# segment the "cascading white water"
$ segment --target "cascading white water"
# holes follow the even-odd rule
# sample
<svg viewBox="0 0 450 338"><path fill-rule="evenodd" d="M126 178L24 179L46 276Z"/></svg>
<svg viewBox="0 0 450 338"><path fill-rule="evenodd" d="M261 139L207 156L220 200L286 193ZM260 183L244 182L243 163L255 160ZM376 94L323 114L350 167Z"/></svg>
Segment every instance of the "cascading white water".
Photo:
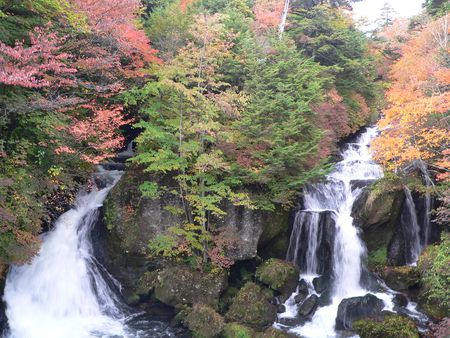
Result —
<svg viewBox="0 0 450 338"><path fill-rule="evenodd" d="M287 258L289 260L296 261L301 245L293 236L299 236L302 231L301 227L308 228L308 241L302 244L308 246L307 251L316 250L320 242L318 217L309 217L305 223L303 213L318 213L328 212L332 215L335 225L335 233L332 256L332 264L333 284L331 305L319 308L310 323L289 330L304 337L313 338L335 337L334 325L339 303L345 298L362 296L369 292L360 285L362 266L361 260L365 252L365 247L359 237L357 227L353 224L352 211L353 204L362 192L360 185L365 185L384 176L382 170L372 159L369 150L370 141L375 137L377 132L377 128L368 128L366 132L361 135L356 143L349 143L347 148L342 154L342 161L336 164L335 170L327 176L327 182L307 186L305 190L303 209L296 215L304 219L295 223ZM317 274L317 257L313 254L306 254L306 267L300 266L310 280L310 274ZM286 312L290 315L297 312L291 308L296 306L291 299L285 304L288 308ZM392 306L387 295L377 294L378 297L384 299L388 305Z"/></svg>
<svg viewBox="0 0 450 338"><path fill-rule="evenodd" d="M124 311L119 299L109 285L116 282L94 258L90 234L98 218L100 208L109 191L121 177L121 171L101 171L98 175L102 176L102 180L106 183L106 187L81 194L77 198L75 207L62 215L56 222L53 230L43 236L40 252L30 263L22 266L13 266L7 276L4 297L7 306L6 313L10 329L4 337L11 338L47 338L128 337L171 337L171 333L156 327L154 334L132 330L127 324L130 318Z"/></svg>
<svg viewBox="0 0 450 338"><path fill-rule="evenodd" d="M401 222L403 226L402 230L405 237L404 241L406 246L405 251L406 258L408 264L415 264L417 261L422 251L422 246L421 242L420 235L421 230L418 222L416 213L415 204L411 192L409 188L405 186L404 188L405 198L405 204L406 214L401 216L407 218L406 220L402 219Z"/></svg>

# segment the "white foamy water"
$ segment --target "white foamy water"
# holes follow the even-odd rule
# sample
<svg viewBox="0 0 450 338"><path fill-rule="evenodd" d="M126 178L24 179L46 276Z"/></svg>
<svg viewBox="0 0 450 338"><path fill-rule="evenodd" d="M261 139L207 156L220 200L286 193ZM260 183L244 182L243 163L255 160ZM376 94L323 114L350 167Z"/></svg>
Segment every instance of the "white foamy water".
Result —
<svg viewBox="0 0 450 338"><path fill-rule="evenodd" d="M151 334L144 330L132 330L126 324L133 315L126 314L120 300L110 286L118 287L118 284L94 258L90 234L99 216L99 209L110 190L120 178L121 172L114 171L108 172L104 171L99 173L106 184L105 188L80 195L77 199L75 207L62 215L56 222L53 230L44 235L40 252L29 264L12 267L7 276L4 297L7 306L6 313L10 329L5 338L39 338L138 337L169 337L173 335L165 331L156 323L150 325Z"/></svg>
<svg viewBox="0 0 450 338"><path fill-rule="evenodd" d="M369 150L370 141L375 137L377 132L376 128L368 128L366 132L361 135L356 143L349 143L342 154L342 160L336 164L335 170L328 175L326 182L307 186L304 195L304 208L298 213L297 217L304 217L299 215L307 213L316 213L317 217L309 216L300 221L295 223L287 256L288 260L296 262L302 246L307 246L306 253L306 266L302 267L308 275L321 273L317 270L319 265L318 258L315 252L321 238L316 233L320 233L318 213L325 210L330 211L336 226L332 256L333 272L332 300L329 306L320 307L316 312L311 321L290 331L303 337L314 338L336 337L334 327L339 304L345 298L363 296L369 292L360 285L362 266L361 260L365 252L365 247L359 237L358 229L353 223L353 219L351 215L354 202L360 195L362 191L361 185L365 186L371 181L381 178L383 174L381 167L372 160ZM291 297L285 304L287 311L278 317L282 318L293 318L297 312L297 306ZM387 294L374 294L385 302L385 309L393 310L392 296ZM299 237L303 231L307 233L307 243L300 242Z"/></svg>

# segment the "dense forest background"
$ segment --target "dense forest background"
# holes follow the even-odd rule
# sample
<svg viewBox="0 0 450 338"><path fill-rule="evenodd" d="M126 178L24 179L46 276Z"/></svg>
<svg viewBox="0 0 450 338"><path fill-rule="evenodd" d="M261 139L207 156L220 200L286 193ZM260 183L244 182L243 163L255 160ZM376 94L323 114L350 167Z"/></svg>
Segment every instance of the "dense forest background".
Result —
<svg viewBox="0 0 450 338"><path fill-rule="evenodd" d="M374 142L375 156L390 172L389 178L404 179L419 190L425 188L404 173L414 161L421 160L429 166L435 183L433 191L443 202L435 217L444 224L449 222L450 155L448 138L450 97L449 18L447 1L427 0L424 14L409 20L393 20L386 11L379 28L371 34L362 33L353 22L347 1L293 1L284 34L278 31L284 3L276 0L200 0L196 1L128 0L52 0L16 1L0 0L0 221L0 257L3 264L25 262L39 249L39 235L72 201L77 190L88 181L97 164L107 162L134 137L137 145L136 154L129 164L144 167L150 178L141 187L142 196L155 197L166 192L182 199L184 206L167 206L171 213L185 215L185 221L148 245L151 253L171 257L193 257L200 262L222 267L232 264L221 252L233 239L216 232L213 219L223 217L225 201L253 209L270 210L293 207L303 184L322 178L331 168L339 142L366 126L378 122L382 135Z"/></svg>

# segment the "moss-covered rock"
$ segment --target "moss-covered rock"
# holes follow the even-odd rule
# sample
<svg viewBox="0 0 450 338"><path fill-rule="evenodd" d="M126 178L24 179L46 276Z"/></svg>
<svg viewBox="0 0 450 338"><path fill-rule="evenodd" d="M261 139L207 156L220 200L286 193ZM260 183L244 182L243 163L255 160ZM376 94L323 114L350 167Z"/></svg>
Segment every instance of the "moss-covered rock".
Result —
<svg viewBox="0 0 450 338"><path fill-rule="evenodd" d="M388 248L395 234L398 219L401 212L401 208L404 197L401 184L395 178L387 177L379 181L364 191L354 203L352 213L356 223L363 229L362 238L366 244L368 251L368 265L371 270L376 270L380 267L386 265L388 258Z"/></svg>
<svg viewBox="0 0 450 338"><path fill-rule="evenodd" d="M192 332L195 338L209 338L218 337L222 331L225 325L223 317L218 314L215 310L210 307L206 305L200 304L195 304L192 309L185 319L185 323Z"/></svg>
<svg viewBox="0 0 450 338"><path fill-rule="evenodd" d="M180 264L178 265L173 264L165 267L158 275L154 288L154 295L159 301L172 306L183 304L191 305L201 303L217 308L220 294L226 289L228 277L226 271L210 273L195 271L188 266Z"/></svg>
<svg viewBox="0 0 450 338"><path fill-rule="evenodd" d="M266 289L252 282L247 282L239 292L226 315L227 321L235 322L255 328L259 328L259 329L267 327L273 323L276 318L277 310L276 306L271 304L270 301L272 298L272 292L268 289Z"/></svg>
<svg viewBox="0 0 450 338"><path fill-rule="evenodd" d="M255 337L256 333L252 329L237 323L227 323L224 328L222 335L223 338L251 338Z"/></svg>
<svg viewBox="0 0 450 338"><path fill-rule="evenodd" d="M367 319L359 320L353 323L353 330L362 338L419 338L419 333L415 323L411 320L402 316L396 315L387 315L381 320Z"/></svg>
<svg viewBox="0 0 450 338"><path fill-rule="evenodd" d="M382 271L381 276L388 286L393 289L400 291L404 291L417 286L420 284L420 276L419 272L416 267L410 266L402 266L398 267L385 267Z"/></svg>
<svg viewBox="0 0 450 338"><path fill-rule="evenodd" d="M257 268L256 275L257 280L264 284L268 286L273 290L278 292L284 297L288 296L294 292L298 283L299 270L297 266L289 262L278 259L270 259Z"/></svg>
<svg viewBox="0 0 450 338"><path fill-rule="evenodd" d="M270 327L261 334L256 336L259 338L292 338L296 337L296 336L280 330L273 327Z"/></svg>

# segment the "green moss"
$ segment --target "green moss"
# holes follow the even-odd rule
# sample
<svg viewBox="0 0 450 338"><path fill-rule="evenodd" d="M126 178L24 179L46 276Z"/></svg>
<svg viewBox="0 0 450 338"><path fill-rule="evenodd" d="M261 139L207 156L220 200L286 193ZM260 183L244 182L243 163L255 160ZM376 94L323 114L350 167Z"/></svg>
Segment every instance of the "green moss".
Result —
<svg viewBox="0 0 450 338"><path fill-rule="evenodd" d="M272 297L272 292L268 289L266 289L252 282L248 282L239 292L226 315L226 320L233 322L237 322L241 324L256 328L263 328L272 324L276 317L276 307L268 302Z"/></svg>
<svg viewBox="0 0 450 338"><path fill-rule="evenodd" d="M443 233L441 244L430 246L424 251L419 260L418 267L422 277L423 290L420 295L419 303L424 310L430 315L437 318L444 317L449 315L450 301L450 294L448 290L450 289L450 233Z"/></svg>
<svg viewBox="0 0 450 338"><path fill-rule="evenodd" d="M237 323L230 323L226 324L223 332L222 335L223 338L250 338L254 337L254 331L251 329Z"/></svg>
<svg viewBox="0 0 450 338"><path fill-rule="evenodd" d="M288 262L278 259L270 259L265 262L257 269L256 274L256 278L261 282L266 285L268 285L271 289L282 292L285 288L295 289L297 282L299 273L298 268L294 265Z"/></svg>
<svg viewBox="0 0 450 338"><path fill-rule="evenodd" d="M387 249L386 247L382 247L378 249L369 253L368 258L368 265L370 269L378 269L381 267L386 265L387 261Z"/></svg>
<svg viewBox="0 0 450 338"><path fill-rule="evenodd" d="M382 321L378 321L370 319L359 320L353 323L353 329L359 334L361 338L419 338L419 333L413 321L407 318L397 315L390 315L385 317Z"/></svg>
<svg viewBox="0 0 450 338"><path fill-rule="evenodd" d="M199 338L210 338L218 336L222 331L224 327L224 319L218 313L208 306L200 304L195 304L191 312L187 316L185 322L187 326L193 333L194 337Z"/></svg>

